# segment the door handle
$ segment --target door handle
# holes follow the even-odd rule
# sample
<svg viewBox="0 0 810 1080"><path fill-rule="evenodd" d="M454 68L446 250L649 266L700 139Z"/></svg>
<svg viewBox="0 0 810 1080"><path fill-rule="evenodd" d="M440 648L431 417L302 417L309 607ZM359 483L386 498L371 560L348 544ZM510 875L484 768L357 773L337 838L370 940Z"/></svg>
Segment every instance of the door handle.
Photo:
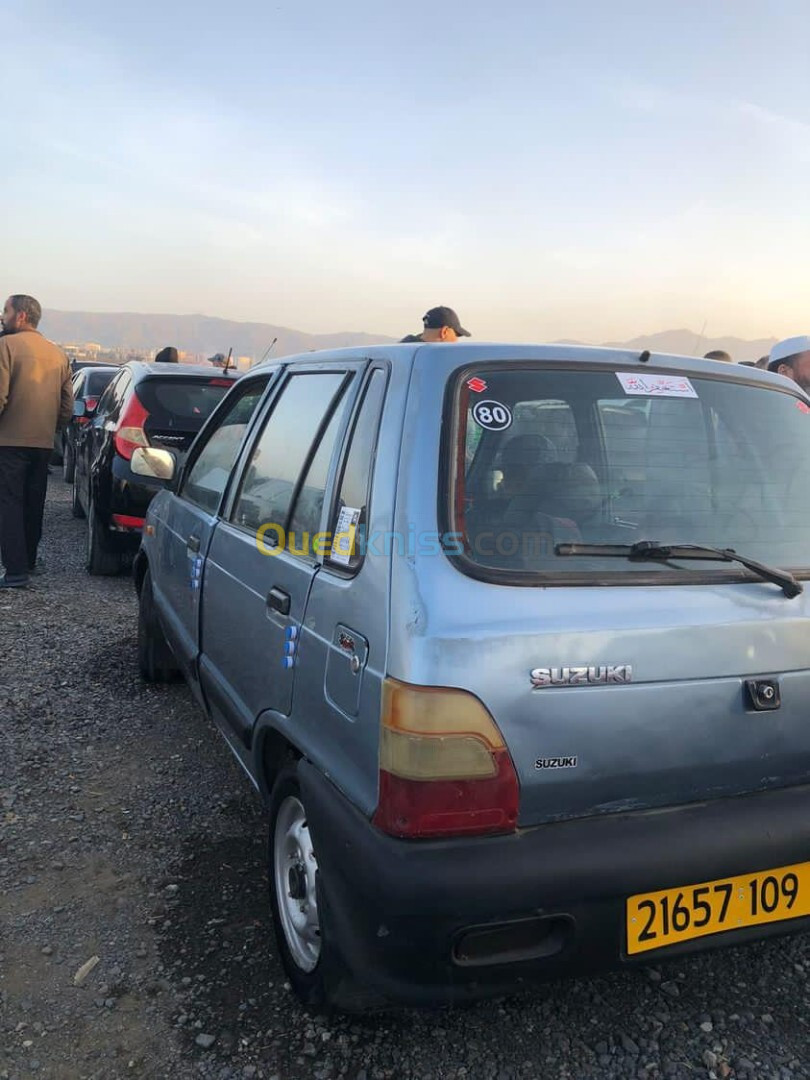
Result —
<svg viewBox="0 0 810 1080"><path fill-rule="evenodd" d="M201 544L200 537L192 535L187 538L187 549L193 553L199 553Z"/></svg>
<svg viewBox="0 0 810 1080"><path fill-rule="evenodd" d="M290 611L290 595L277 587L273 587L268 594L266 600L267 607L278 612L283 615L288 615Z"/></svg>

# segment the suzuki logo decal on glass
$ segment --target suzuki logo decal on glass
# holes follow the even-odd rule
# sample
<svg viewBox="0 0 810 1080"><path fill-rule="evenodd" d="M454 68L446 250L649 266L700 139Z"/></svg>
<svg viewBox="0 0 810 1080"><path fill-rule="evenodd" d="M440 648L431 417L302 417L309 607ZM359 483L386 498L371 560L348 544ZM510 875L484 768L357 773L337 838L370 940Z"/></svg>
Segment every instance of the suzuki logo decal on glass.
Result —
<svg viewBox="0 0 810 1080"><path fill-rule="evenodd" d="M573 686L623 684L632 682L632 666L628 664L617 665L554 667L539 667L532 670L530 676L532 687L536 689L554 686Z"/></svg>

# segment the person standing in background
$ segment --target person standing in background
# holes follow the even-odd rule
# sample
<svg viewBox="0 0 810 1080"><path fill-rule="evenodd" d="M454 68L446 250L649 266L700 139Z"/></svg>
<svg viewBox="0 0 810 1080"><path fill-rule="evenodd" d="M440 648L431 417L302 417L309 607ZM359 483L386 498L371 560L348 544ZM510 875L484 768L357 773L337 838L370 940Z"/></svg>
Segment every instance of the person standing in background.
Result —
<svg viewBox="0 0 810 1080"><path fill-rule="evenodd" d="M440 306L430 309L423 317L423 331L420 338L425 342L455 342L461 337L471 337L470 333L461 326L459 318L454 310L446 306Z"/></svg>
<svg viewBox="0 0 810 1080"><path fill-rule="evenodd" d="M776 343L771 349L768 370L789 378L796 382L806 393L810 393L810 334L788 338Z"/></svg>
<svg viewBox="0 0 810 1080"><path fill-rule="evenodd" d="M0 555L6 571L0 581L0 589L25 589L36 566L37 550L41 536L47 485L48 468L56 430L67 425L72 415L74 398L69 363L61 349L41 335L37 328L41 318L41 305L32 297L18 293L8 298L3 309L0 343Z"/></svg>
<svg viewBox="0 0 810 1080"><path fill-rule="evenodd" d="M423 332L418 335L408 335L402 339L400 343L414 343L418 342L431 343L435 342L450 343L456 342L460 337L471 337L470 333L461 326L459 318L454 310L446 306L441 306L430 309L423 317Z"/></svg>

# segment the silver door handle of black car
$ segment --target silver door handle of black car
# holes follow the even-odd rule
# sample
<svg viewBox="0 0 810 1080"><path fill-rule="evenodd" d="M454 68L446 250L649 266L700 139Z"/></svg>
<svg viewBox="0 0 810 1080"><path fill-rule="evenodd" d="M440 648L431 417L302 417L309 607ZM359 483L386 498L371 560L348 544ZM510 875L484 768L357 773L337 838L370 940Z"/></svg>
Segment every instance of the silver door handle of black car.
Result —
<svg viewBox="0 0 810 1080"><path fill-rule="evenodd" d="M283 615L288 615L290 610L290 595L277 587L273 587L267 595L266 602L268 608L278 612Z"/></svg>
<svg viewBox="0 0 810 1080"><path fill-rule="evenodd" d="M192 535L187 538L187 550L193 553L199 553L201 544L199 537Z"/></svg>

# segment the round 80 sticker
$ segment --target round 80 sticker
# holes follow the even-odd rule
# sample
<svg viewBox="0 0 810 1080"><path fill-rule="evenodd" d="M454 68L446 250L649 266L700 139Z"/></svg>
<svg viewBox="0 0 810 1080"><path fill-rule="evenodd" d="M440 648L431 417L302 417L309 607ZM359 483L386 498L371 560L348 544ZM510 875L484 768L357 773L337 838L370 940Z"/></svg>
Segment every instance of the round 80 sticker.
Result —
<svg viewBox="0 0 810 1080"><path fill-rule="evenodd" d="M510 427L512 423L512 415L510 409L502 403L492 400L482 400L475 403L472 412L473 418L480 427L488 430L501 431Z"/></svg>

